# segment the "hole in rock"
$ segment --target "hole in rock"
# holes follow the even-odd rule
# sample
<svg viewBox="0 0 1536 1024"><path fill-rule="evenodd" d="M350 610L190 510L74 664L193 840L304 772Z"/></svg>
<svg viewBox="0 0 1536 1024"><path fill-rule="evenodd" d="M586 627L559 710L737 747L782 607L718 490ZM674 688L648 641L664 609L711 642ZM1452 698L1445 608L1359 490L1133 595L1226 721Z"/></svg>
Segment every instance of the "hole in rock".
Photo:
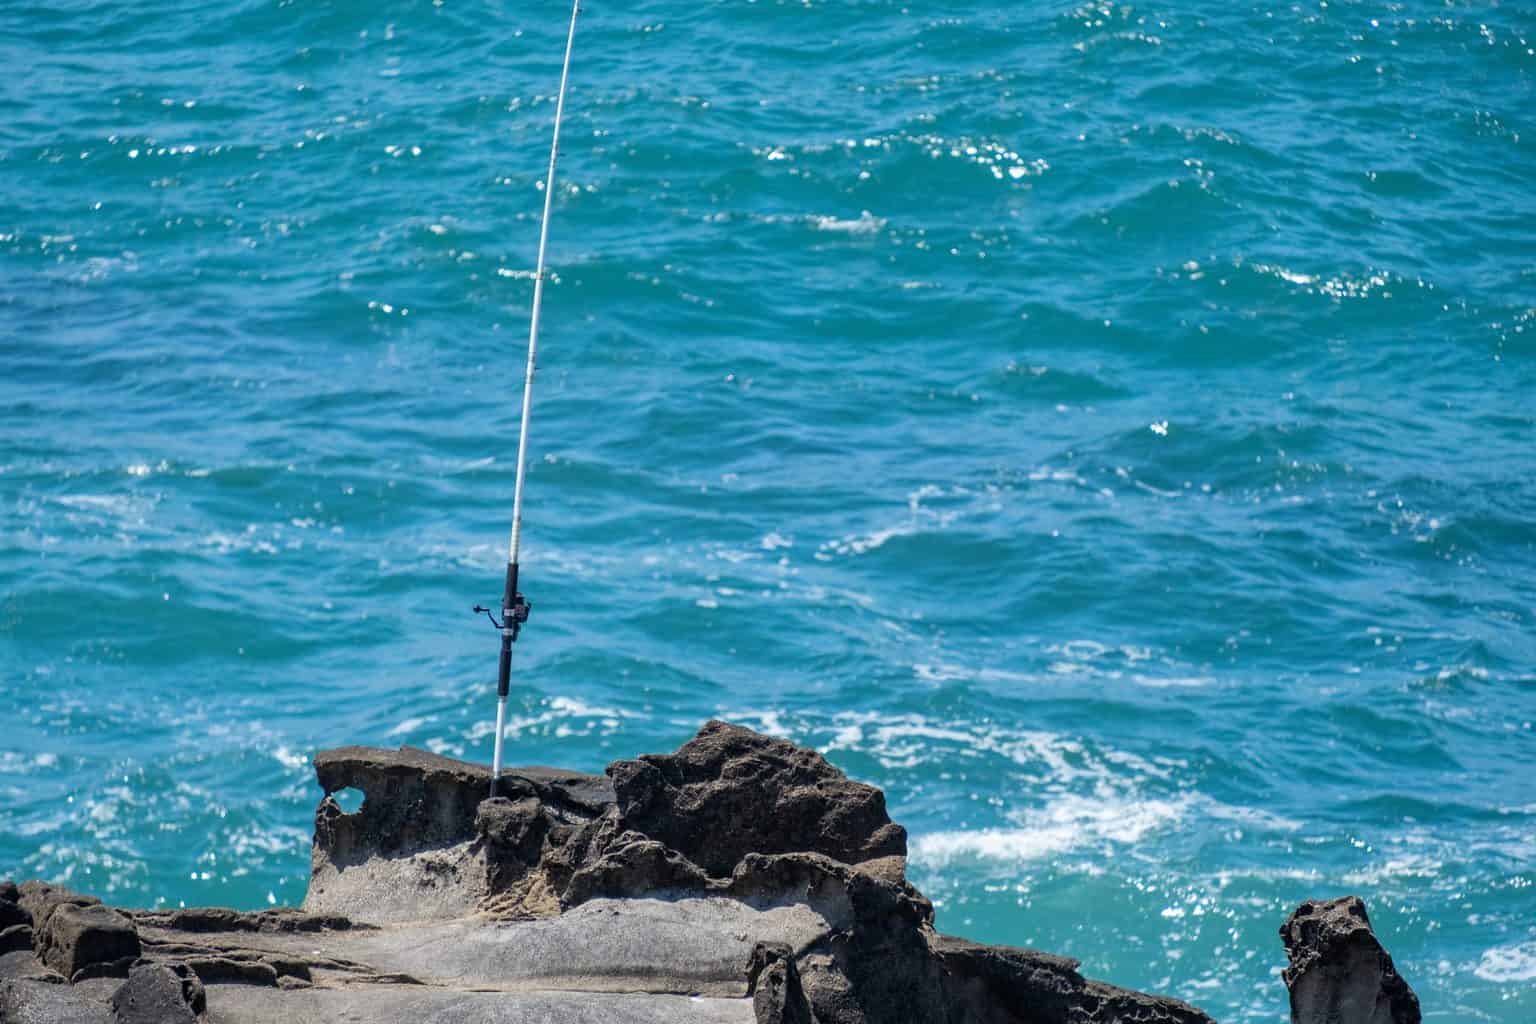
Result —
<svg viewBox="0 0 1536 1024"><path fill-rule="evenodd" d="M365 800L365 794L356 788L348 787L331 793L330 795L346 814L356 814Z"/></svg>

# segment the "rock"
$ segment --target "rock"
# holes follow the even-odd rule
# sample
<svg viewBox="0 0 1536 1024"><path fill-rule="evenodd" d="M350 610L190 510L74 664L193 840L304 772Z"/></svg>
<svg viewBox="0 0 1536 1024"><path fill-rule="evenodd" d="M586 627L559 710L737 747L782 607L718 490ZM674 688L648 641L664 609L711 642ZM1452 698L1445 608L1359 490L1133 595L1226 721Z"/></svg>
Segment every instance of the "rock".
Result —
<svg viewBox="0 0 1536 1024"><path fill-rule="evenodd" d="M0 953L0 982L21 980L34 981L63 985L67 984L68 979L44 966L32 949L26 949ZM0 1021L4 1021L5 1017L0 1017Z"/></svg>
<svg viewBox="0 0 1536 1024"><path fill-rule="evenodd" d="M1421 1017L1419 1001L1373 933L1363 900L1352 896L1325 901L1306 901L1296 909L1280 930L1290 963L1282 975L1289 990L1292 1024L1419 1024Z"/></svg>
<svg viewBox="0 0 1536 1024"><path fill-rule="evenodd" d="M31 915L19 904L20 894L14 882L6 881L0 884L0 930L19 925L32 925Z"/></svg>
<svg viewBox="0 0 1536 1024"><path fill-rule="evenodd" d="M206 1014L206 993L202 982L192 970L182 965L144 963L131 968L127 979L113 996L110 1003L114 1024L195 1024Z"/></svg>
<svg viewBox="0 0 1536 1024"><path fill-rule="evenodd" d="M980 1020L999 1019L995 1007L1005 1007L1007 1013L1032 1021L1051 1022L1067 1020L1085 985L1075 960L1032 950L985 945L950 936L934 935L929 944L947 972L953 997L965 1002Z"/></svg>
<svg viewBox="0 0 1536 1024"><path fill-rule="evenodd" d="M120 912L98 904L85 905L61 903L53 908L36 934L35 945L39 958L49 967L73 980L82 974L86 977L113 973L126 974L129 966L142 952L137 932L131 920Z"/></svg>
<svg viewBox="0 0 1536 1024"><path fill-rule="evenodd" d="M674 850L639 833L626 832L612 842L601 855L575 872L566 886L562 896L563 906L572 907L598 897L622 897L640 895L664 895L709 892L710 881L700 868Z"/></svg>
<svg viewBox="0 0 1536 1024"><path fill-rule="evenodd" d="M674 753L614 762L603 777L538 768L507 771L491 799L486 768L414 750L351 748L318 754L315 772L326 794L317 809L310 886L303 910L280 908L252 913L219 907L121 913L65 890L30 882L0 903L32 923L32 946L75 983L67 984L26 950L0 954L0 983L14 1013L26 1021L185 1019L201 1012L187 983L206 985L207 1014L222 1024L269 1024L291 1020L431 1020L438 1024L683 1024L1209 1024L1209 1018L1185 1004L1084 979L1071 959L940 936L933 929L933 906L905 877L905 832L889 820L881 791L852 781L812 750L713 721ZM351 786L365 791L363 807L348 815L329 794ZM110 1008L103 971L125 971L138 962Z"/></svg>
<svg viewBox="0 0 1536 1024"><path fill-rule="evenodd" d="M0 981L0 1023L13 1024L113 1024L110 1007L110 996L121 983L114 979L87 980L79 984L64 984L26 978Z"/></svg>
<svg viewBox="0 0 1536 1024"><path fill-rule="evenodd" d="M471 837L477 808L489 793L490 771L486 766L447 758L407 746L393 751L362 747L348 747L317 753L315 760L317 778L327 795L349 787L361 790L367 799L358 813L372 847L384 852L413 845ZM504 771L500 795L534 795L569 821L586 821L613 803L612 786L601 776L541 767L525 767Z"/></svg>
<svg viewBox="0 0 1536 1024"><path fill-rule="evenodd" d="M754 948L749 967L749 993L752 997L756 1024L814 1024L801 984L793 952L786 943L758 943Z"/></svg>
<svg viewBox="0 0 1536 1024"><path fill-rule="evenodd" d="M316 774L327 796L317 809L310 888L303 908L312 913L337 914L372 923L454 917L478 909L492 894L520 880L537 857L544 832L553 827L584 825L612 804L612 787L604 777L538 767L505 771L499 787L503 797L479 813L489 791L490 769L411 748L392 751L350 746L316 755ZM366 794L361 809L347 815L329 794L350 787Z"/></svg>
<svg viewBox="0 0 1536 1024"><path fill-rule="evenodd" d="M16 902L10 902L0 901L0 929L4 929L19 925L31 926L32 920L29 914Z"/></svg>
<svg viewBox="0 0 1536 1024"><path fill-rule="evenodd" d="M1131 991L1081 977L1076 960L1034 950L985 945L958 938L935 935L930 943L946 969L953 999L967 1005L974 1020L1003 1023L1021 1020L1043 1024L1118 1024L1125 1021L1140 1024L1213 1024L1210 1016L1178 1000Z"/></svg>
<svg viewBox="0 0 1536 1024"><path fill-rule="evenodd" d="M906 854L906 831L889 820L881 790L850 780L815 751L718 721L711 721L675 753L614 762L608 768L623 826L664 843L715 877L727 877L745 855L802 852L819 853L850 864Z"/></svg>
<svg viewBox="0 0 1536 1024"><path fill-rule="evenodd" d="M102 901L94 897L84 896L61 886L56 886L38 881L27 881L18 886L18 906L26 914L36 933L41 934L49 917L58 906L69 904L80 906L96 905Z"/></svg>
<svg viewBox="0 0 1536 1024"><path fill-rule="evenodd" d="M1137 1024L1214 1024L1213 1019L1193 1006L1175 999L1125 989L1088 979L1067 1020L1072 1024L1121 1024L1128 1021Z"/></svg>
<svg viewBox="0 0 1536 1024"><path fill-rule="evenodd" d="M0 954L24 950L29 951L33 949L34 939L34 932L30 924L13 924L0 931Z"/></svg>
<svg viewBox="0 0 1536 1024"><path fill-rule="evenodd" d="M615 1024L754 1024L751 1003L743 999L650 994L567 991L480 992L386 985L365 989L310 988L273 994L261 989L235 986L209 995L217 1024L245 1024L357 1022L361 1024ZM274 1016L274 1005L281 1007L282 1017Z"/></svg>
<svg viewBox="0 0 1536 1024"><path fill-rule="evenodd" d="M211 907L207 908L187 908L169 912L141 911L131 912L130 916L137 922L149 922L183 932L214 932L237 931L260 932L313 932L351 929L355 924L346 916L331 914L308 914L292 908L282 907L253 912L242 912L227 908Z"/></svg>
<svg viewBox="0 0 1536 1024"><path fill-rule="evenodd" d="M549 820L543 813L542 803L535 797L530 796L515 800L505 797L488 798L478 805L475 822L475 831L507 854L516 856L527 862L536 862L545 835L549 827Z"/></svg>
<svg viewBox="0 0 1536 1024"><path fill-rule="evenodd" d="M222 956L196 956L187 958L182 962L207 984L228 983L276 987L278 983L278 971L272 964L264 961Z"/></svg>

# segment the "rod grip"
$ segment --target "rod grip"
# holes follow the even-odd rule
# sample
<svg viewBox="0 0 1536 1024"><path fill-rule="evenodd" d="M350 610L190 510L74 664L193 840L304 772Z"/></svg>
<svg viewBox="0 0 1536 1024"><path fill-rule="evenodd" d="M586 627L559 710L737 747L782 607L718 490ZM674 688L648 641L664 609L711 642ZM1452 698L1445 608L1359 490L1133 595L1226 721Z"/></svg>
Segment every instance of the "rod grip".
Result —
<svg viewBox="0 0 1536 1024"><path fill-rule="evenodd" d="M499 661L497 693L499 698L505 699L509 695L512 646L512 639L509 631L503 631Z"/></svg>

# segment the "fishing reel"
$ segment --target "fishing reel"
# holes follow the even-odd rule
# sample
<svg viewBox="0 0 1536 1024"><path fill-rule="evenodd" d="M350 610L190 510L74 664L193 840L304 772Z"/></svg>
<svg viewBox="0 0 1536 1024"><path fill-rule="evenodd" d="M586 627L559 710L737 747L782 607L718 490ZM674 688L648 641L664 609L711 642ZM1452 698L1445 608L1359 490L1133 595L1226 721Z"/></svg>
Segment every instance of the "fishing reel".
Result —
<svg viewBox="0 0 1536 1024"><path fill-rule="evenodd" d="M523 625L527 622L532 606L521 593L515 593L511 607L503 608L504 619L498 621L491 609L477 604L473 608L473 614L484 614L498 631L511 630L511 639L515 642Z"/></svg>

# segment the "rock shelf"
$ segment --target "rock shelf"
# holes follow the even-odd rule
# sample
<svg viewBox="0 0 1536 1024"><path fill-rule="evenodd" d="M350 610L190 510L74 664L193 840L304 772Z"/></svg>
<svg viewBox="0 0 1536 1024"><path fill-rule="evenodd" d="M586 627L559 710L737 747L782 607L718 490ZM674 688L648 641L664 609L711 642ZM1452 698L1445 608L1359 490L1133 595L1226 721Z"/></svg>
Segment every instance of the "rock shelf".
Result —
<svg viewBox="0 0 1536 1024"><path fill-rule="evenodd" d="M196 1022L434 1022L438 1024L898 1024L1206 1024L1212 1018L1186 1003L1086 979L1071 958L943 936L934 929L932 905L905 877L906 832L888 817L883 792L851 780L814 751L721 722L709 722L676 752L614 762L602 777L546 768L511 769L489 800L489 769L411 749L342 748L317 754L314 767L325 795L317 809L309 890L303 906L248 913L219 908L154 911L120 910L48 883L0 884L0 1024ZM1293 967L1286 975L1299 1021L1417 1024L1418 1004L1371 933L1358 900L1359 915L1307 903L1285 927ZM360 789L366 798L356 813L344 812L334 793Z"/></svg>

